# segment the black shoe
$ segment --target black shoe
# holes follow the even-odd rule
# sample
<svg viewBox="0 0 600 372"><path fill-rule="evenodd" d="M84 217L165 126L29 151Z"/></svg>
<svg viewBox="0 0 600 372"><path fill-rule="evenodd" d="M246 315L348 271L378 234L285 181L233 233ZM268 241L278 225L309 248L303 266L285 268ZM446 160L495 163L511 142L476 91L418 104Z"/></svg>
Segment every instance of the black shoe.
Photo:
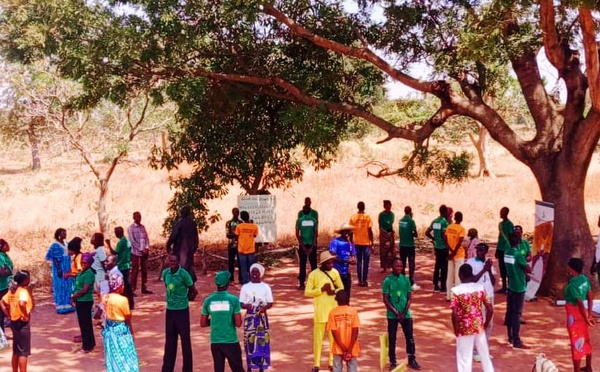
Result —
<svg viewBox="0 0 600 372"><path fill-rule="evenodd" d="M151 291L147 289L142 289L141 293L144 294L153 294L153 291Z"/></svg>
<svg viewBox="0 0 600 372"><path fill-rule="evenodd" d="M392 370L397 367L397 363L394 361L395 362L390 362L390 370Z"/></svg>
<svg viewBox="0 0 600 372"><path fill-rule="evenodd" d="M421 369L421 366L417 363L416 359L412 359L408 361L408 366L410 369L419 370Z"/></svg>
<svg viewBox="0 0 600 372"><path fill-rule="evenodd" d="M315 366L315 368L314 366L311 370L311 372L319 372L320 370L320 368Z"/></svg>
<svg viewBox="0 0 600 372"><path fill-rule="evenodd" d="M440 287L436 285L435 285L433 290L434 292L438 292L440 291Z"/></svg>
<svg viewBox="0 0 600 372"><path fill-rule="evenodd" d="M440 290L440 292L445 293L447 292L447 289L444 287L443 286Z"/></svg>
<svg viewBox="0 0 600 372"><path fill-rule="evenodd" d="M526 321L522 320L520 320L520 324L522 325L526 325L528 323Z"/></svg>
<svg viewBox="0 0 600 372"><path fill-rule="evenodd" d="M305 290L305 285L301 284L303 285L299 285L298 288L298 290L303 290L301 291Z"/></svg>
<svg viewBox="0 0 600 372"><path fill-rule="evenodd" d="M513 343L513 348L522 349L526 350L531 348L527 346L522 343L515 343L514 345Z"/></svg>

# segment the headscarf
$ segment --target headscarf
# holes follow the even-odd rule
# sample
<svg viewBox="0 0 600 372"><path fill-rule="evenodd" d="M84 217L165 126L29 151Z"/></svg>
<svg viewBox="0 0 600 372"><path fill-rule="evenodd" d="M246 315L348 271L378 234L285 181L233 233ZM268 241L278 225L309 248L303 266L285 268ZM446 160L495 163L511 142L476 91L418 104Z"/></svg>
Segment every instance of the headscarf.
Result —
<svg viewBox="0 0 600 372"><path fill-rule="evenodd" d="M264 277L265 269L261 264L257 263L255 263L250 266L250 271L251 273L254 268L258 269L260 274L260 278Z"/></svg>
<svg viewBox="0 0 600 372"><path fill-rule="evenodd" d="M110 274L108 279L109 285L109 289L111 293L113 292L117 292L120 288L124 286L124 282L123 277L122 275L114 274Z"/></svg>
<svg viewBox="0 0 600 372"><path fill-rule="evenodd" d="M94 262L94 254L92 253L83 253L82 256L82 262L84 262L90 265Z"/></svg>
<svg viewBox="0 0 600 372"><path fill-rule="evenodd" d="M217 287L224 287L228 285L231 275L229 271L220 271L215 274L215 283Z"/></svg>

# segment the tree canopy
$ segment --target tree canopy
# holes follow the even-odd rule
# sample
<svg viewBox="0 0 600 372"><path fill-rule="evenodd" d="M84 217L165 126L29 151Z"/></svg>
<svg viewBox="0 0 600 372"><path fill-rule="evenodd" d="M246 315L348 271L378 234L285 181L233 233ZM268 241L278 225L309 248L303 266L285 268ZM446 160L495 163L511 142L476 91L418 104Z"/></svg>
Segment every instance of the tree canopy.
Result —
<svg viewBox="0 0 600 372"><path fill-rule="evenodd" d="M595 2L585 1L522 0L358 1L356 11L347 10L348 2L299 0L216 0L204 1L138 0L101 3L66 0L2 1L0 41L6 57L27 62L49 54L64 75L82 82L85 90L79 101L81 105L92 104L104 96L119 102L133 89L145 89L160 98L160 93L185 82L206 86L225 85L320 110L359 117L387 133L383 141L399 138L415 142L417 149L453 116L464 116L479 122L499 144L532 170L544 200L556 204L554 247L549 264L546 288L556 292L566 281L564 263L572 254L589 258L592 239L585 215L583 189L589 164L600 135L600 66L596 33ZM373 113L371 106L374 93L384 77L437 98L438 104L431 117L396 125ZM514 73L536 134L531 138L523 138L511 125L510 118L490 104L492 87L505 84L509 69ZM554 95L546 89L537 58L542 51L566 88L566 102L557 102ZM412 72L425 66L432 72L426 77L414 77ZM371 17L376 9L383 10L380 18Z"/></svg>

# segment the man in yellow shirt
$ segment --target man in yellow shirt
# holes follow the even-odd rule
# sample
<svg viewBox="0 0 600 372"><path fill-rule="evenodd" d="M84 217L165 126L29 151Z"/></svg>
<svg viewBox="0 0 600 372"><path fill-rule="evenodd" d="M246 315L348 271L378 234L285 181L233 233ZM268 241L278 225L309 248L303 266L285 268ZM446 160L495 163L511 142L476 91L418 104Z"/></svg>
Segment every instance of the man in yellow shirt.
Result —
<svg viewBox="0 0 600 372"><path fill-rule="evenodd" d="M323 338L330 311L337 306L335 298L336 292L344 289L339 273L333 266L335 256L328 251L324 251L320 253L319 268L311 272L308 277L306 287L304 293L306 297L312 297L314 305L313 349L314 359L314 365L312 372L319 372ZM333 345L333 337L330 331L328 334L330 348L329 359L329 366L333 367L333 355L332 351Z"/></svg>
<svg viewBox="0 0 600 372"><path fill-rule="evenodd" d="M359 282L358 286L364 287L368 287L368 275L370 258L373 247L373 234L372 227L373 225L371 217L365 213L365 203L361 201L357 204L358 212L351 217L349 223L356 228L353 232L355 245L357 254L357 274Z"/></svg>
<svg viewBox="0 0 600 372"><path fill-rule="evenodd" d="M466 236L466 229L461 224L463 217L461 212L457 211L454 215L454 223L450 224L445 231L446 243L448 250L448 273L446 283L446 300L450 302L451 296L451 291L452 287L461 283L458 275L460 266L464 264L465 260L465 250L462 245L463 241Z"/></svg>
<svg viewBox="0 0 600 372"><path fill-rule="evenodd" d="M259 230L257 225L250 222L249 212L243 210L240 214L240 218L242 219L243 223L237 225L235 229L235 234L238 238L238 256L239 270L243 284L250 282L250 267L255 261L255 238L257 237Z"/></svg>

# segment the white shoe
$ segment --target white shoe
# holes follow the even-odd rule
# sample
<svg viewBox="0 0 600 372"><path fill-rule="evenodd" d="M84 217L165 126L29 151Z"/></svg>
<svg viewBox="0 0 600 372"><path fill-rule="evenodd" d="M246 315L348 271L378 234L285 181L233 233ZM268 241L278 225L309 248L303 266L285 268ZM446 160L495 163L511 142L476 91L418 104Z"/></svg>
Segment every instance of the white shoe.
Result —
<svg viewBox="0 0 600 372"><path fill-rule="evenodd" d="M412 290L420 290L421 288L418 284L414 283L412 286Z"/></svg>
<svg viewBox="0 0 600 372"><path fill-rule="evenodd" d="M479 355L475 354L474 356L473 354L473 360L478 363L482 362L481 361L481 357Z"/></svg>

